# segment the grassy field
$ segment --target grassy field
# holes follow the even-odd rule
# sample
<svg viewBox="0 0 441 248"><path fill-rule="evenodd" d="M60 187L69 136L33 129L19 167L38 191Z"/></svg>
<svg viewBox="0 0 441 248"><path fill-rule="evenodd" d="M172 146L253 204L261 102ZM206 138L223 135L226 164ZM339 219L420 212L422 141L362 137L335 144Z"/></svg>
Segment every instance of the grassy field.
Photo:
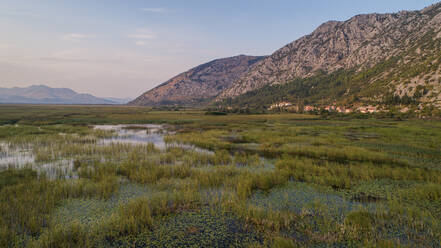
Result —
<svg viewBox="0 0 441 248"><path fill-rule="evenodd" d="M294 114L252 115L208 115L201 111L156 111L146 108L106 106L60 106L0 105L0 247L441 247L441 121L431 120L355 119ZM169 145L163 150L153 142L117 143L102 142L118 135L115 131L93 128L102 125L135 124L121 128L141 134L150 133L149 127L140 124L161 124L163 128L156 135ZM4 163L11 156L21 157Z"/></svg>

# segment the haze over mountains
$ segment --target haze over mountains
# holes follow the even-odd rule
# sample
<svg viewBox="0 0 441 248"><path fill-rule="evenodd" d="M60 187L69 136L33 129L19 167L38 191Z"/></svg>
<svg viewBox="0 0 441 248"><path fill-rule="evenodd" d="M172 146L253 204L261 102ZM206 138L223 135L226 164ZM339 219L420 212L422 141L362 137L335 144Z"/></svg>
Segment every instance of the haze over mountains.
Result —
<svg viewBox="0 0 441 248"><path fill-rule="evenodd" d="M29 87L21 88L17 87L11 88L0 88L0 103L21 104L123 104L127 103L129 99L123 100L125 99L111 98L113 99L99 98L94 96L90 94L81 94L67 88L51 88L47 86L41 85L34 85Z"/></svg>
<svg viewBox="0 0 441 248"><path fill-rule="evenodd" d="M323 24L313 32L289 44L267 57L242 57L241 62L229 62L233 58L217 60L227 64L219 67L214 61L198 67L176 77L146 93L130 104L136 105L187 104L204 102L238 106L265 107L278 101L287 100L298 103L319 105L334 104L353 106L366 104L373 105L413 105L421 107L427 105L441 107L441 2L420 11L404 11L392 14L374 14L358 15L344 22L332 21Z"/></svg>

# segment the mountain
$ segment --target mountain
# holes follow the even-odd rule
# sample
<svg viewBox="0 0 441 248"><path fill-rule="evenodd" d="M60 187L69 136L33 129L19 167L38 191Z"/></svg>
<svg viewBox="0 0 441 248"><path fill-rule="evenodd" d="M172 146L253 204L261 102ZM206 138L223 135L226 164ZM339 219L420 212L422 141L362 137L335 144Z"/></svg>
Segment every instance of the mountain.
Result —
<svg viewBox="0 0 441 248"><path fill-rule="evenodd" d="M228 87L241 76L245 73L257 62L265 57L261 57L240 55L233 57L215 60L196 67L173 78L151 90L149 90L133 101L128 104L130 105L153 106L162 105L196 105L202 103L206 103L211 100Z"/></svg>
<svg viewBox="0 0 441 248"><path fill-rule="evenodd" d="M346 21L332 21L322 24L314 32L299 39L278 50L270 56L261 60L218 96L217 100L227 105L248 106L261 106L286 100L308 104L324 105L334 103L350 105L372 104L377 105L388 104L421 105L434 105L441 108L441 2L419 11L406 11L390 14L368 14L356 16Z"/></svg>
<svg viewBox="0 0 441 248"><path fill-rule="evenodd" d="M17 87L11 88L0 88L0 103L23 104L116 104L116 102L101 98L99 98L89 94L80 94L70 89L66 88L51 88L47 86L41 85L34 85L29 87L21 88Z"/></svg>

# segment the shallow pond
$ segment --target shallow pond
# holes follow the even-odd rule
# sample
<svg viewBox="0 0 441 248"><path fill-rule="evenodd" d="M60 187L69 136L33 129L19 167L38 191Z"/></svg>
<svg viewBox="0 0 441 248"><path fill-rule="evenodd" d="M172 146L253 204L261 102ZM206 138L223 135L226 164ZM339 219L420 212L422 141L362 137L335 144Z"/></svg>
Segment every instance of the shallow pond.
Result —
<svg viewBox="0 0 441 248"><path fill-rule="evenodd" d="M0 168L2 168L10 166L15 166L19 168L24 166L28 164L32 164L35 162L35 158L32 152L32 149L26 148L10 148L8 144L4 143L0 143L1 150L0 155Z"/></svg>
<svg viewBox="0 0 441 248"><path fill-rule="evenodd" d="M68 178L76 178L78 177L73 170L73 159L64 159L55 161L40 163L35 162L35 157L31 148L11 148L5 143L0 144L1 148L0 157L0 171L8 169L18 169L29 168L37 171L40 175L45 174L49 179Z"/></svg>
<svg viewBox="0 0 441 248"><path fill-rule="evenodd" d="M104 138L98 141L98 145L124 144L143 145L154 144L157 149L163 150L174 147L183 149L187 150L191 150L202 153L213 154L213 152L207 149L200 148L192 145L187 144L175 143L168 143L164 141L164 136L171 133L162 125L148 124L130 124L126 125L98 125L94 126L94 130L95 129L114 132L114 135L108 138Z"/></svg>
<svg viewBox="0 0 441 248"><path fill-rule="evenodd" d="M105 138L101 140L97 143L101 145L118 144L147 144L152 143L158 148L165 148L166 144L164 140L164 132L166 132L162 125L144 124L142 125L100 125L94 126L94 130L95 129L114 132L114 135L109 138Z"/></svg>
<svg viewBox="0 0 441 248"><path fill-rule="evenodd" d="M144 145L153 144L157 149L164 150L175 147L187 150L195 151L201 153L214 154L212 151L196 147L188 144L166 143L164 139L165 135L170 134L163 125L145 124L138 124L134 125L98 125L93 127L94 129L114 132L111 136L107 138L98 139L96 144L100 146L107 146L115 144ZM4 142L0 144L0 171L10 168L13 169L30 168L35 170L40 174L45 174L49 179L68 178L78 178L77 174L74 170L73 165L74 158L65 158L48 162L37 162L33 149L33 144L29 144L25 146L17 147L13 147ZM63 137L66 134L60 133Z"/></svg>

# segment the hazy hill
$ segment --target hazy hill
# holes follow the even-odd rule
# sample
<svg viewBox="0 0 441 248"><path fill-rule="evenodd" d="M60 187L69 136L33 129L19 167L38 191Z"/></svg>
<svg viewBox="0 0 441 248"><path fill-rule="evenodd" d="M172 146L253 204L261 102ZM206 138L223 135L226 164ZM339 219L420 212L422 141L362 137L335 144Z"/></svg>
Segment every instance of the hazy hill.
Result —
<svg viewBox="0 0 441 248"><path fill-rule="evenodd" d="M33 85L33 86L22 88L17 87L11 88L0 88L0 103L27 104L116 104L118 102L96 97L90 94L81 94L67 88L51 88L47 86L41 85Z"/></svg>

